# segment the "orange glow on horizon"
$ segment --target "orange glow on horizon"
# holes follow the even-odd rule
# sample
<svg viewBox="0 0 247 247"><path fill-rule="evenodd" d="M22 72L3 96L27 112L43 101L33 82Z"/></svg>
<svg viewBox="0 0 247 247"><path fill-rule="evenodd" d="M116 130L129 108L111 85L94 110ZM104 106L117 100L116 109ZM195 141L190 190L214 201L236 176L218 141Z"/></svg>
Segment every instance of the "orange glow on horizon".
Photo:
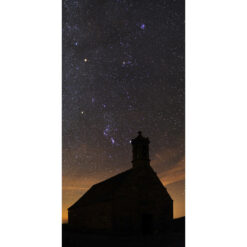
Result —
<svg viewBox="0 0 247 247"><path fill-rule="evenodd" d="M184 156L178 158L176 154L175 150L169 150L165 149L156 154L154 159L151 163L152 168L157 172L161 166L165 166L162 164L172 164L169 166L171 167L156 173L163 185L165 186L172 198L174 202L174 218L185 216L185 161ZM63 198L62 203L62 220L65 224L68 220L68 214L67 209L74 203L93 185L119 173L123 171L121 171L110 174L107 172L98 173L90 178L90 179L84 176L63 176L63 183L62 194Z"/></svg>
<svg viewBox="0 0 247 247"><path fill-rule="evenodd" d="M177 180L176 182L168 184L163 183L174 201L174 218L177 218L185 216L185 208L184 187L184 182L185 182L182 178L181 180ZM68 220L68 213L67 209L81 197L92 185L96 183L95 181L92 181L91 185L78 187L71 186L65 187L63 189L63 195L62 216L62 222L67 224Z"/></svg>

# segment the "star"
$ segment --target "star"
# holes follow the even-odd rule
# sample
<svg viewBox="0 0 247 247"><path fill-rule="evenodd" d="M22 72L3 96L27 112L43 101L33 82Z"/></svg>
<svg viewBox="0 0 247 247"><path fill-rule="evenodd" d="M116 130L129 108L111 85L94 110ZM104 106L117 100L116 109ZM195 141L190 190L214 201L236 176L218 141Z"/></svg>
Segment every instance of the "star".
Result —
<svg viewBox="0 0 247 247"><path fill-rule="evenodd" d="M140 27L143 31L145 29L146 25L144 23L140 25Z"/></svg>
<svg viewBox="0 0 247 247"><path fill-rule="evenodd" d="M114 138L112 136L111 138L111 143L114 144L115 142Z"/></svg>

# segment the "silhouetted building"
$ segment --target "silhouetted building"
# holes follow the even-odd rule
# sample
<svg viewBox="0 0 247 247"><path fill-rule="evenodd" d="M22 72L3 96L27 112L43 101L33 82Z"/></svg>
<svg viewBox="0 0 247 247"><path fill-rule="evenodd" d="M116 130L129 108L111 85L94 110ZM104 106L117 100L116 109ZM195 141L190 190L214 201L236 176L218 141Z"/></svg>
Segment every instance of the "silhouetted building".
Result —
<svg viewBox="0 0 247 247"><path fill-rule="evenodd" d="M131 141L133 152L132 168L108 179L92 186L79 200L68 209L68 222L70 226L87 231L123 232L146 233L146 234L163 230L173 221L173 202L166 189L160 181L156 174L150 166L149 151L149 139L142 136L141 132L138 132L138 136Z"/></svg>

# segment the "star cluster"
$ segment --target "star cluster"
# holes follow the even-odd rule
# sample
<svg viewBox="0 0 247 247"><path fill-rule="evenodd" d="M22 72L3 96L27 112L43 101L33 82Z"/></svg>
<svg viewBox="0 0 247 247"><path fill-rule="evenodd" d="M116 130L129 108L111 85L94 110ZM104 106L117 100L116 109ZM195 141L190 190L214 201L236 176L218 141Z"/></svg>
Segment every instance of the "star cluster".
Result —
<svg viewBox="0 0 247 247"><path fill-rule="evenodd" d="M172 167L184 158L184 37L184 0L144 0L140 1L128 0L63 0L63 128L63 178L94 178L98 180L105 178L131 167L131 150L130 139L136 136L138 129L151 139L150 156L154 163L158 175Z"/></svg>

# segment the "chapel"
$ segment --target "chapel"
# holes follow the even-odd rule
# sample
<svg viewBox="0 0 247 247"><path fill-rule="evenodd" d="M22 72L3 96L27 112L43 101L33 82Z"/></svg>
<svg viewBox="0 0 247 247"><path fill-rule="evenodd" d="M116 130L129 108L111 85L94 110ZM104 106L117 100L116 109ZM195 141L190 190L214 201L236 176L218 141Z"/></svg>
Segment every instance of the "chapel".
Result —
<svg viewBox="0 0 247 247"><path fill-rule="evenodd" d="M149 145L150 141L147 137L143 137L139 130L137 137L131 140L132 148L132 167L121 173L94 185L77 201L68 209L68 223L70 227L87 232L124 233L151 234L157 232L164 232L169 226L173 219L173 201L166 189L159 179L155 172L150 165L149 152Z"/></svg>

